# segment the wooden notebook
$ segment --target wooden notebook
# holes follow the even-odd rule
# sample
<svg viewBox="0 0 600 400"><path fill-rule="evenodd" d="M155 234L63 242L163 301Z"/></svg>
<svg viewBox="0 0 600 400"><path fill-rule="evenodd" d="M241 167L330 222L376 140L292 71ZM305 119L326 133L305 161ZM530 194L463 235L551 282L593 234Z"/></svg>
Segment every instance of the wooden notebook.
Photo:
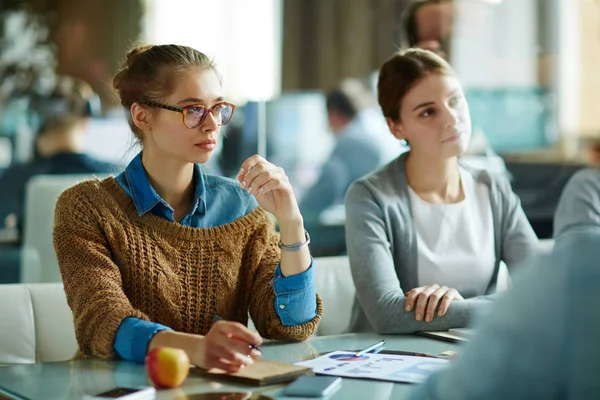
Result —
<svg viewBox="0 0 600 400"><path fill-rule="evenodd" d="M200 368L194 368L193 371L208 378L223 379L233 380L255 386L259 386L270 385L292 381L298 377L304 375L312 374L312 368L295 365L281 362L260 359L255 360L253 364L246 367L236 373L228 373L222 370L214 368L208 371Z"/></svg>

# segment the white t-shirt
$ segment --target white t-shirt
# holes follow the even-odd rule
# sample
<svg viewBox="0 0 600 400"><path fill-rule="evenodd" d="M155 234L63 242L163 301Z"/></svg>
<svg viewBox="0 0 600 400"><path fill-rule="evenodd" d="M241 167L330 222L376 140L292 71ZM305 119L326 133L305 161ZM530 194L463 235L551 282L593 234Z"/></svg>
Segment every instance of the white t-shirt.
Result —
<svg viewBox="0 0 600 400"><path fill-rule="evenodd" d="M489 189L485 184L476 182L470 173L461 168L460 173L464 196L461 202L453 204L433 204L423 201L409 186L409 191L415 228L417 234L418 260L418 276L419 286L436 284L457 289L465 298L484 294L491 280L496 263L492 213L490 201Z"/></svg>

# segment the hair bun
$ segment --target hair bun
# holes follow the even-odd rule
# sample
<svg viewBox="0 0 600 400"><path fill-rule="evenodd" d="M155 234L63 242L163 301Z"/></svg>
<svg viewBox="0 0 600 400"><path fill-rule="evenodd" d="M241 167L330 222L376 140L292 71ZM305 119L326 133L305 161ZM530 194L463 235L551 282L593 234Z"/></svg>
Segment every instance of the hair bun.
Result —
<svg viewBox="0 0 600 400"><path fill-rule="evenodd" d="M126 64L127 68L131 68L136 59L141 55L147 51L154 47L154 45L150 44L146 45L142 45L134 48L127 53L126 58Z"/></svg>
<svg viewBox="0 0 600 400"><path fill-rule="evenodd" d="M113 78L113 86L120 99L121 105L128 111L130 127L138 139L142 140L142 130L131 119L131 106L135 103L139 103L145 100L153 100L157 101L163 97L168 96L172 91L176 81L178 73L191 67L211 68L221 83L220 77L212 60L204 54L190 47L171 44L163 45L139 44L127 53L120 70Z"/></svg>

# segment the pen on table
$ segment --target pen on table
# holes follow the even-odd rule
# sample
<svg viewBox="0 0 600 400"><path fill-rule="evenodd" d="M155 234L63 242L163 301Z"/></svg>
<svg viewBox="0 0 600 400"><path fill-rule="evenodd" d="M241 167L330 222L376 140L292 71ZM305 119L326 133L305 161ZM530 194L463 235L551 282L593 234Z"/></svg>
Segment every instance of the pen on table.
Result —
<svg viewBox="0 0 600 400"><path fill-rule="evenodd" d="M355 353L355 356L358 357L366 353L371 352L375 350L379 349L384 346L386 342L385 340L381 340L381 341L374 344L362 350Z"/></svg>
<svg viewBox="0 0 600 400"><path fill-rule="evenodd" d="M213 319L213 323L217 321L222 321L225 320L218 315L214 315ZM257 346L253 344L248 344L250 348L254 349L262 353L262 350Z"/></svg>

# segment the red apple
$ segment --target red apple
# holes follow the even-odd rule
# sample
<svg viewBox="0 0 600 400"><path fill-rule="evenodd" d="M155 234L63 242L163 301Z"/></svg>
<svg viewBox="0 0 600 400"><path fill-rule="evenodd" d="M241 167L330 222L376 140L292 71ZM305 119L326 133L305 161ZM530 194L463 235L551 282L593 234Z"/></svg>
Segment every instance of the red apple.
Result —
<svg viewBox="0 0 600 400"><path fill-rule="evenodd" d="M157 387L168 388L174 388L182 384L188 376L190 366L190 362L186 353L181 349L166 347L158 347L151 350L147 355L145 359L145 366L147 373L151 380Z"/></svg>

